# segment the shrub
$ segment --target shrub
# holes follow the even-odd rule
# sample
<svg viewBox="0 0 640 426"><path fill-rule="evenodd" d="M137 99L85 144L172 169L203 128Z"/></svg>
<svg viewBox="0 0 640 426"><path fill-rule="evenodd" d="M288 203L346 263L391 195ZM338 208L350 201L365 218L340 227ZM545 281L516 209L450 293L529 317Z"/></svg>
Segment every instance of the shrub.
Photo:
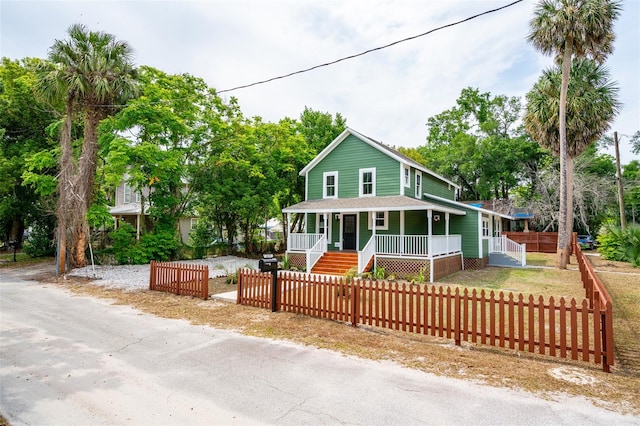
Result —
<svg viewBox="0 0 640 426"><path fill-rule="evenodd" d="M208 247L211 245L212 239L212 231L209 227L209 224L202 220L201 219L190 233L190 242L194 249L194 258L198 259L202 259L206 256Z"/></svg>
<svg viewBox="0 0 640 426"><path fill-rule="evenodd" d="M111 232L111 238L113 242L113 251L115 256L115 260L120 264L128 264L133 263L131 259L131 251L136 243L136 230L132 225L126 222L120 222L118 228Z"/></svg>
<svg viewBox="0 0 640 426"><path fill-rule="evenodd" d="M50 231L45 225L36 224L32 229L27 239L23 245L23 252L33 258L37 257L52 256L55 252L55 245L53 239L51 238Z"/></svg>
<svg viewBox="0 0 640 426"><path fill-rule="evenodd" d="M632 224L626 227L624 231L617 225L610 223L603 225L597 238L599 245L599 251L602 256L609 260L630 262L635 267L640 266L640 226L636 224Z"/></svg>

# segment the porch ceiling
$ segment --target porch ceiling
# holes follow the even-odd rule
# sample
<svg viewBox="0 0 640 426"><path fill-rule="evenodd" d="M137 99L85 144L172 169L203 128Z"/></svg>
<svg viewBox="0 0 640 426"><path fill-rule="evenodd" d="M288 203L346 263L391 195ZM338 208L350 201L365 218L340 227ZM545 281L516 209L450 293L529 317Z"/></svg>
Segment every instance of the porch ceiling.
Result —
<svg viewBox="0 0 640 426"><path fill-rule="evenodd" d="M431 202L427 202L404 196L381 196L377 197L337 198L314 200L307 200L283 209L283 213L327 213L346 212L377 211L396 211L433 210L441 212L446 212L456 215L466 215L465 211L449 207Z"/></svg>

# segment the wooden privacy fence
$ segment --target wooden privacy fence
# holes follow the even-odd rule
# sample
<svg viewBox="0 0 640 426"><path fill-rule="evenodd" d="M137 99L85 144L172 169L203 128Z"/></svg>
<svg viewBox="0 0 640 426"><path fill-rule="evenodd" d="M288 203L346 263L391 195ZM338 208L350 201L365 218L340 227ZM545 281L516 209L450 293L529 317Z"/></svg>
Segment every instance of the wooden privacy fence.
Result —
<svg viewBox="0 0 640 426"><path fill-rule="evenodd" d="M168 292L178 295L185 295L195 297L200 297L206 300L208 297L208 282L209 274L207 265L186 264L150 261L150 280L149 289L152 290Z"/></svg>
<svg viewBox="0 0 640 426"><path fill-rule="evenodd" d="M277 309L289 312L351 323L354 327L360 324L453 339L458 346L464 341L589 362L602 363L606 372L613 359L603 346L602 312L590 308L588 299L581 301L539 297L490 292L456 288L381 281L360 280L350 283L339 277L314 276L299 273L279 272L278 279ZM238 303L261 307L270 307L271 275L242 269L239 273Z"/></svg>
<svg viewBox="0 0 640 426"><path fill-rule="evenodd" d="M502 232L502 235L520 244L526 244L526 251L529 252L556 253L557 249L557 244L558 234L555 232Z"/></svg>

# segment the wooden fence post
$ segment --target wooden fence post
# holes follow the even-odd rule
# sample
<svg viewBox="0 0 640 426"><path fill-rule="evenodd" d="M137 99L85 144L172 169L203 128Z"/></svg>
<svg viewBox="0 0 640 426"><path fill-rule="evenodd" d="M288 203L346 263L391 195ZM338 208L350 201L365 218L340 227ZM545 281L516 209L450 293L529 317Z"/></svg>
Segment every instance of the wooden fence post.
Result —
<svg viewBox="0 0 640 426"><path fill-rule="evenodd" d="M208 269L208 265L204 265L203 269L201 272L202 275L201 278L202 296L204 300L208 299L209 295L208 294L208 282L209 278Z"/></svg>
<svg viewBox="0 0 640 426"><path fill-rule="evenodd" d="M606 309L601 316L603 334L602 338L603 350L603 371L608 373L610 370L610 365L614 365L613 342L613 329L612 306L611 302L605 302Z"/></svg>
<svg viewBox="0 0 640 426"><path fill-rule="evenodd" d="M156 285L155 266L155 261L153 260L151 260L150 265L150 284L149 289L151 290L155 290Z"/></svg>
<svg viewBox="0 0 640 426"><path fill-rule="evenodd" d="M358 320L359 314L359 303L360 283L353 282L350 296L351 302L351 319L352 327L357 327Z"/></svg>
<svg viewBox="0 0 640 426"><path fill-rule="evenodd" d="M457 346L461 346L461 316L460 297L460 293L459 288L456 287L455 291L454 304L454 316L455 314L454 323L454 339Z"/></svg>

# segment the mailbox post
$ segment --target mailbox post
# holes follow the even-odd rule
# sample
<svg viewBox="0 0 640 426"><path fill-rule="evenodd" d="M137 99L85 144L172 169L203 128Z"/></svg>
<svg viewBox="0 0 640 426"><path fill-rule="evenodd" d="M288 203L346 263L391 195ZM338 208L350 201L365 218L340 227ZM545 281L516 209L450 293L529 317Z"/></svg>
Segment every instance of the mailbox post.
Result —
<svg viewBox="0 0 640 426"><path fill-rule="evenodd" d="M13 261L16 262L17 262L16 256L16 252L19 245L19 243L16 239L15 241L10 241L9 244L13 249Z"/></svg>
<svg viewBox="0 0 640 426"><path fill-rule="evenodd" d="M272 276L271 303L272 312L277 312L277 294L278 290L277 285L277 272L278 268L277 263L277 259L271 254L264 254L262 259L259 260L259 268L261 272L271 272Z"/></svg>

